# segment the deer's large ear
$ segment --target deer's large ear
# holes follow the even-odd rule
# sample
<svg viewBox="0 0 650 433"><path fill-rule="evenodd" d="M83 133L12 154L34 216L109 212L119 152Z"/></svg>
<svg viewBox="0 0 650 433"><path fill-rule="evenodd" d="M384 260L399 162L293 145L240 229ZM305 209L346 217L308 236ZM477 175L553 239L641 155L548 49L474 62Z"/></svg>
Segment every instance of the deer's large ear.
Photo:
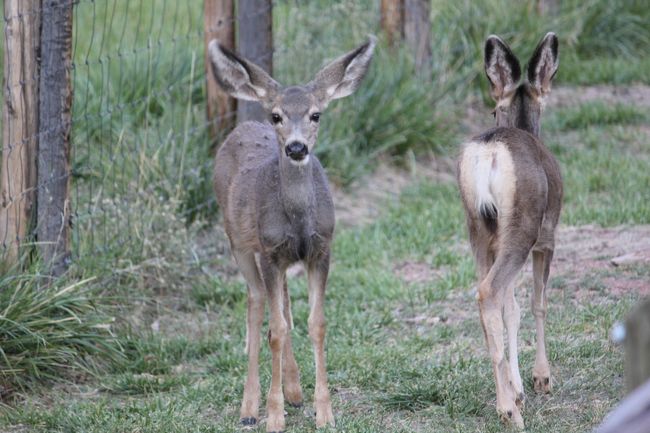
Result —
<svg viewBox="0 0 650 433"><path fill-rule="evenodd" d="M369 36L368 41L354 50L347 53L328 64L316 74L315 78L307 85L312 88L317 97L326 105L332 100L345 97L353 93L358 87L366 74L372 59L373 53L377 40L375 36Z"/></svg>
<svg viewBox="0 0 650 433"><path fill-rule="evenodd" d="M543 96L547 95L551 89L551 83L558 69L559 64L558 49L559 42L555 33L548 32L538 45L528 64L527 73L529 83Z"/></svg>
<svg viewBox="0 0 650 433"><path fill-rule="evenodd" d="M208 50L213 73L217 81L224 90L233 97L244 100L253 101L263 101L268 99L279 90L280 86L272 77L261 68L254 64L238 56L234 53L226 48L220 45L217 40L213 40L209 43Z"/></svg>
<svg viewBox="0 0 650 433"><path fill-rule="evenodd" d="M490 88L492 97L498 101L518 84L521 76L521 70L519 61L505 42L497 36L491 34L486 41L484 51L485 72L490 82Z"/></svg>

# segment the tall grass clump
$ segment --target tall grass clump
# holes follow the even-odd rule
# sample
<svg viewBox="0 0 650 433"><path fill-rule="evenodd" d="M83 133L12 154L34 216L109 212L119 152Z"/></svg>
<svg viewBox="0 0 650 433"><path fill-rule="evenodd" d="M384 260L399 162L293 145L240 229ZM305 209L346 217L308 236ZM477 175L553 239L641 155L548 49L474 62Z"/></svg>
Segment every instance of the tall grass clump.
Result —
<svg viewBox="0 0 650 433"><path fill-rule="evenodd" d="M650 44L650 29L648 25L650 18L650 11L647 2L639 0L613 0L609 1L597 0L570 0L561 3L561 11L567 42L581 59L590 59L600 56L626 57L630 58L647 55L647 49Z"/></svg>
<svg viewBox="0 0 650 433"><path fill-rule="evenodd" d="M650 28L647 24L650 20L650 9L645 2L637 0L614 0L610 1L596 0L583 1L572 0L562 3L560 28L563 33L562 37L564 46L562 64L558 78L562 82L576 84L595 84L599 83L620 84L637 82L650 84L650 70L648 66L647 48L650 44Z"/></svg>
<svg viewBox="0 0 650 433"><path fill-rule="evenodd" d="M107 361L118 361L122 358L121 349L111 330L112 318L105 310L87 280L67 285L40 285L44 278L29 273L19 274L15 271L11 271L0 278L0 391L6 393L31 387L38 383L70 377L71 372L82 373L94 373Z"/></svg>
<svg viewBox="0 0 650 433"><path fill-rule="evenodd" d="M612 74L590 74L591 80L586 83L579 65L583 62L598 59L598 65L591 65L591 69L608 68L609 63L623 58L642 61L650 43L650 27L646 25L650 18L650 10L645 3L637 0L570 0L562 3L558 13L541 16L536 11L536 1L484 0L475 1L465 0L453 2L432 0L432 43L435 57L445 52L448 64L457 66L471 78L463 88L473 88L480 85L487 100L487 83L482 79L483 69L483 45L487 35L496 34L503 37L524 63L542 36L549 31L555 31L560 39L561 67L557 78L559 82L590 84L611 78ZM648 74L639 67L633 74L626 70L625 81L648 81ZM435 63L446 59L433 58Z"/></svg>

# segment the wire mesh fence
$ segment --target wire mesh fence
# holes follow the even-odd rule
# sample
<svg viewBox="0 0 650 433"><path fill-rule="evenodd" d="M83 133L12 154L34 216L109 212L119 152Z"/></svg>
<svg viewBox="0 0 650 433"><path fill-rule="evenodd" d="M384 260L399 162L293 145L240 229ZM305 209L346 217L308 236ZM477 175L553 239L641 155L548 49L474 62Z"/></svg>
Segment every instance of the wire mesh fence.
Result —
<svg viewBox="0 0 650 433"><path fill-rule="evenodd" d="M306 81L322 62L365 38L378 12L349 2L240 1L228 23L218 20L214 23L204 22L204 0L77 0L72 3L73 25L69 74L73 92L70 135L69 205L70 244L73 259L96 260L108 263L119 259L138 260L154 254L158 244L148 241L162 236L170 228L169 219L179 219L186 223L208 219L217 213L211 186L213 144L221 137L211 137L210 128L216 123L233 125L236 111L208 119L206 115L206 70L204 62L204 35L229 23L238 27L240 43L245 30L250 48L243 54L258 64L274 62L275 75L286 84ZM4 141L2 174L3 178L2 213L9 217L0 221L0 255L6 258L13 246L42 241L36 237L36 191L44 187L42 172L36 181L38 141L44 132L37 127L39 72L38 58L28 59L30 53L38 53L40 19L43 5L37 0L4 0L4 84L3 107L10 116L15 103L32 104L16 110L23 118L3 121ZM255 44L260 16L269 17L272 10L273 38L281 40L262 49ZM70 6L72 0L48 0L51 8ZM335 26L356 21L358 25ZM330 19L325 21L319 14L326 13ZM16 37L24 38L16 46Z"/></svg>
<svg viewBox="0 0 650 433"><path fill-rule="evenodd" d="M148 234L157 229L156 220L171 216L190 219L214 206L214 200L209 192L210 166L209 141L206 134L209 123L205 113L202 0L144 0L129 2L110 0L79 0L74 3L74 23L70 72L73 89L70 171L72 188L70 193L73 257L136 257L143 255ZM3 150L6 159L2 169L4 177L3 208L7 208L1 239L3 256L10 254L16 245L26 245L36 238L36 190L44 187L41 175L36 181L36 156L39 136L44 134L37 128L39 72L38 58L31 59L32 66L26 65L25 57L38 52L40 19L45 7L64 7L68 2L45 6L29 2L6 2L4 19L5 89L9 104L8 115L15 111L22 119L3 120L4 132L12 135ZM15 103L32 104L15 108ZM15 125L23 126L17 132Z"/></svg>
<svg viewBox="0 0 650 433"><path fill-rule="evenodd" d="M73 217L75 224L73 240L76 255L95 254L102 256L137 256L143 253L148 233L156 230L154 213L177 214L190 218L196 213L213 205L211 195L206 193L210 176L209 144L204 101L203 34L202 1L143 0L135 2L97 0L78 3L75 8L75 18L73 79L75 88L72 173L74 184Z"/></svg>

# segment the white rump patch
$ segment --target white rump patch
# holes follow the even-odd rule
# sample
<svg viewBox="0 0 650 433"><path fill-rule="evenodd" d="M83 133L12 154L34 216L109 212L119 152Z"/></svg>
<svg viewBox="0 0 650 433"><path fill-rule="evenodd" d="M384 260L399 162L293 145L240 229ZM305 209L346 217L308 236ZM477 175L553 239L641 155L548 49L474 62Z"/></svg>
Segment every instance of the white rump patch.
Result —
<svg viewBox="0 0 650 433"><path fill-rule="evenodd" d="M495 166L496 162L494 152L488 152L488 155L474 155L473 159L474 169L474 186L476 194L475 201L475 207L480 215L490 215L496 218L498 212L498 208L496 200L492 192L492 185L497 175L497 171Z"/></svg>
<svg viewBox="0 0 650 433"><path fill-rule="evenodd" d="M516 183L512 158L506 146L501 141L492 143L468 143L463 150L460 168L460 178L464 195L468 203L473 203L474 208L478 215L492 215L501 217L509 214L513 204Z"/></svg>

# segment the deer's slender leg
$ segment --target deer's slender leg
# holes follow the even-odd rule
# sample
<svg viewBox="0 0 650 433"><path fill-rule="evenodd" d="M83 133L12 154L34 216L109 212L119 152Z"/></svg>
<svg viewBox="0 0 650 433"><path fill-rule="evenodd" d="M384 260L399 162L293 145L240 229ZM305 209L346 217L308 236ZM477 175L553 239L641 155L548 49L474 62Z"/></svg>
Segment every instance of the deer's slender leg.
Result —
<svg viewBox="0 0 650 433"><path fill-rule="evenodd" d="M239 268L247 283L248 293L247 327L246 338L246 352L248 356L248 372L240 413L241 422L245 425L255 425L258 419L260 398L261 397L259 377L259 354L261 338L261 328L264 317L266 294L253 253L240 253L233 249L233 254L238 264Z"/></svg>
<svg viewBox="0 0 650 433"><path fill-rule="evenodd" d="M518 427L523 428L523 419L519 409L516 404L517 394L512 383L511 370L508 362L505 358L503 334L504 329L503 314L504 303L508 288L523 265L529 252L528 248L516 247L514 243L507 248L501 247L498 253L494 264L486 277L479 285L479 301L480 317L493 367L496 385L497 401L497 410L503 419L512 423Z"/></svg>
<svg viewBox="0 0 650 433"><path fill-rule="evenodd" d="M547 310L547 305L546 288L550 269L550 265L553 255L553 249L546 249L542 251L533 251L533 264L534 294L532 300L532 312L535 318L536 326L536 356L533 371L533 384L536 392L545 393L549 393L552 388L550 369L546 354L545 339L545 321Z"/></svg>
<svg viewBox="0 0 650 433"><path fill-rule="evenodd" d="M286 279L283 286L284 316L289 328L286 336L283 354L283 368L284 390L285 397L288 403L294 407L298 407L302 405L303 399L300 381L300 376L299 369L293 351L292 346L291 331L293 328L293 320L291 310L291 304Z"/></svg>
<svg viewBox="0 0 650 433"><path fill-rule="evenodd" d="M284 407L284 397L282 388L283 352L288 326L284 316L283 286L285 279L285 269L281 269L271 258L260 255L260 265L263 279L266 287L270 313L269 326L269 342L272 358L272 374L270 387L267 398L267 432L282 432L285 426Z"/></svg>
<svg viewBox="0 0 650 433"><path fill-rule="evenodd" d="M326 322L324 312L324 298L329 268L329 251L309 265L308 272L309 299L310 311L308 322L309 332L314 352L316 376L314 402L316 413L316 427L322 427L328 424L334 425L334 418L332 410L327 378L325 355L325 346Z"/></svg>
<svg viewBox="0 0 650 433"><path fill-rule="evenodd" d="M479 221L475 218L470 217L467 221L470 243L475 255L476 263L477 267L478 281L482 281L486 276L494 263L495 258L493 241L494 243L494 236L484 229Z"/></svg>
<svg viewBox="0 0 650 433"><path fill-rule="evenodd" d="M516 395L516 403L521 410L523 408L525 397L522 381L519 368L518 355L518 332L520 325L520 308L516 300L515 295L514 285L510 284L507 288L504 303L504 317L505 325L508 337L508 352L510 368L510 376Z"/></svg>

